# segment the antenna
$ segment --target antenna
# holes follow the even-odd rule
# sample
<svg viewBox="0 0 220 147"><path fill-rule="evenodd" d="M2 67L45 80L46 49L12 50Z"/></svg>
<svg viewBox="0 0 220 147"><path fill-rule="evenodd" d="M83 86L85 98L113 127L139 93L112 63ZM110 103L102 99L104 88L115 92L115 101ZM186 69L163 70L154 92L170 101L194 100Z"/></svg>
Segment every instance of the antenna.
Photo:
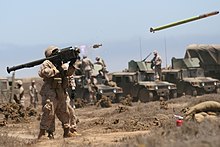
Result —
<svg viewBox="0 0 220 147"><path fill-rule="evenodd" d="M141 37L139 37L139 42L140 54L140 60L142 60L142 46Z"/></svg>
<svg viewBox="0 0 220 147"><path fill-rule="evenodd" d="M166 42L166 35L164 38L165 51L165 58L166 68L167 70L167 55Z"/></svg>

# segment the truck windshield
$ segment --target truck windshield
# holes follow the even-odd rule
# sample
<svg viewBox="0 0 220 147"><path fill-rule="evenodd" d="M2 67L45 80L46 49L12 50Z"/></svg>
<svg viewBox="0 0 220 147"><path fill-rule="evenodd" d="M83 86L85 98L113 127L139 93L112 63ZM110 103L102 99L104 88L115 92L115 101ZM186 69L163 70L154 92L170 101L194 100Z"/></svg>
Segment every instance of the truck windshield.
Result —
<svg viewBox="0 0 220 147"><path fill-rule="evenodd" d="M191 77L204 77L204 73L203 69L189 69L188 72L188 76Z"/></svg>
<svg viewBox="0 0 220 147"><path fill-rule="evenodd" d="M141 81L154 81L154 73L144 73L142 74L141 75Z"/></svg>

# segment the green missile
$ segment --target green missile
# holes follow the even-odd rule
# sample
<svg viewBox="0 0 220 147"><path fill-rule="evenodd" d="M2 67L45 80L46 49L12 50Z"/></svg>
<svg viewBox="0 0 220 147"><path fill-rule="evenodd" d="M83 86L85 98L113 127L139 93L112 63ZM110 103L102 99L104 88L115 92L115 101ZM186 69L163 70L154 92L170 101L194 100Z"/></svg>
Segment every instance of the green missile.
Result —
<svg viewBox="0 0 220 147"><path fill-rule="evenodd" d="M201 15L193 17L179 21L175 22L169 24L154 28L150 28L150 32L151 32L155 33L153 32L157 31L171 27L186 23L200 19L215 15L216 15L220 12L218 11L213 11L215 12L208 13Z"/></svg>

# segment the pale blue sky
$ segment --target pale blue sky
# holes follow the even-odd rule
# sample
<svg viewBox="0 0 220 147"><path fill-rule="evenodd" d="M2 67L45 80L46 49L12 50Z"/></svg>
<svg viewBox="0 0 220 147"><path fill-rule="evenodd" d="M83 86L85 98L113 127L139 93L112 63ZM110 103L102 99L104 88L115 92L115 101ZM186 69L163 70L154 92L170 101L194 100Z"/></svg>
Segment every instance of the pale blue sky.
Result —
<svg viewBox="0 0 220 147"><path fill-rule="evenodd" d="M96 50L89 49L87 55L94 61L95 56L100 56L104 58L110 72L116 71L120 71L126 68L129 60L139 60L154 50L157 49L163 59L163 65L170 64L171 57L175 56L180 58L184 56L185 49L188 45L193 43L210 44L220 44L220 14L203 19L153 33L149 32L150 27L155 27L210 12L220 10L220 1L212 0L207 1L195 0L169 0L165 1L161 0L156 0L152 1L148 0L84 0L77 1L71 0L39 0L35 1L27 0L0 0L0 77L10 76L6 71L6 67L20 64L39 59L44 57L44 49L50 45L55 45L59 47L76 46L85 45L89 46L95 43L102 43L103 45L100 49ZM37 72L40 66L33 67L35 68L24 69L16 71L17 77L27 77L38 76ZM165 41L166 39L167 59L165 55ZM150 55L149 59L153 58Z"/></svg>

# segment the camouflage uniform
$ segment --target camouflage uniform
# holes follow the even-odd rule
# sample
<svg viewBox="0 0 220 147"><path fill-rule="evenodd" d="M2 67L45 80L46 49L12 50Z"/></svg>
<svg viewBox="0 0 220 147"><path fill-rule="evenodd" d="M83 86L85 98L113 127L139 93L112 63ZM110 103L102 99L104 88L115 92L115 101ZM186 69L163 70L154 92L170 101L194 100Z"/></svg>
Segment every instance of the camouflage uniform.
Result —
<svg viewBox="0 0 220 147"><path fill-rule="evenodd" d="M92 70L94 67L94 66L91 61L87 56L83 56L81 67L83 75L85 75L85 79L86 83L88 86L89 93L90 97L89 95L90 99L88 100L89 104L90 102L93 103L93 99L94 91L93 92L91 83L92 79Z"/></svg>
<svg viewBox="0 0 220 147"><path fill-rule="evenodd" d="M24 93L23 82L21 80L17 80L19 81L16 81L18 88L18 94L15 96L17 100L15 100L16 102L20 104L24 107L25 105L25 98Z"/></svg>
<svg viewBox="0 0 220 147"><path fill-rule="evenodd" d="M74 111L75 106L74 109L70 104L70 98L68 97L67 101L68 105L68 109L70 117L70 121L69 119L70 123L70 129L71 133L76 133L76 128L78 127L76 127L78 119L76 116L75 109Z"/></svg>
<svg viewBox="0 0 220 147"><path fill-rule="evenodd" d="M32 80L31 85L29 87L30 103L30 106L34 106L35 109L37 107L38 99L38 91L36 87L35 82L36 81Z"/></svg>
<svg viewBox="0 0 220 147"><path fill-rule="evenodd" d="M87 56L83 56L81 68L83 72L83 74L84 74L87 81L87 83L90 78L91 80L92 70L94 67L91 61Z"/></svg>
<svg viewBox="0 0 220 147"><path fill-rule="evenodd" d="M99 71L100 74L103 75L107 82L109 82L109 79L107 75L106 65L104 61L104 60L99 57L96 57L96 61L95 64L98 64L102 66L102 69L100 70Z"/></svg>
<svg viewBox="0 0 220 147"><path fill-rule="evenodd" d="M70 128L70 122L75 122L71 124L76 124L75 121L76 123L75 117L75 113L69 103L69 98L68 94L66 90L68 86L68 81L67 76L72 75L74 71L74 69L73 65L70 65L67 70L65 70L66 67L62 65L60 72L51 61L47 60L45 60L42 64L38 73L40 77L42 77L44 82L42 86L40 92L41 97L42 95L42 100L43 112L40 124L40 132L38 138L41 138L42 134L43 136L46 129L50 133L55 131L55 114L62 123L62 124L64 131L64 137L71 137ZM49 49L59 49L53 46L48 48ZM49 101L51 105L48 105L48 103L45 103ZM66 74L62 74L63 71L67 71L64 73ZM46 57L48 57L46 54L47 49L45 52ZM74 126L72 125L72 127L76 127Z"/></svg>
<svg viewBox="0 0 220 147"><path fill-rule="evenodd" d="M72 75L67 78L69 78L69 82L68 93L70 97L70 104L74 109L75 107L74 103L75 95L75 89L76 85L75 80L73 75Z"/></svg>
<svg viewBox="0 0 220 147"><path fill-rule="evenodd" d="M154 57L151 61L151 63L154 65L155 69L154 67L155 73L155 79L157 79L161 80L162 76L161 69L162 60L157 51L152 52L154 53Z"/></svg>

